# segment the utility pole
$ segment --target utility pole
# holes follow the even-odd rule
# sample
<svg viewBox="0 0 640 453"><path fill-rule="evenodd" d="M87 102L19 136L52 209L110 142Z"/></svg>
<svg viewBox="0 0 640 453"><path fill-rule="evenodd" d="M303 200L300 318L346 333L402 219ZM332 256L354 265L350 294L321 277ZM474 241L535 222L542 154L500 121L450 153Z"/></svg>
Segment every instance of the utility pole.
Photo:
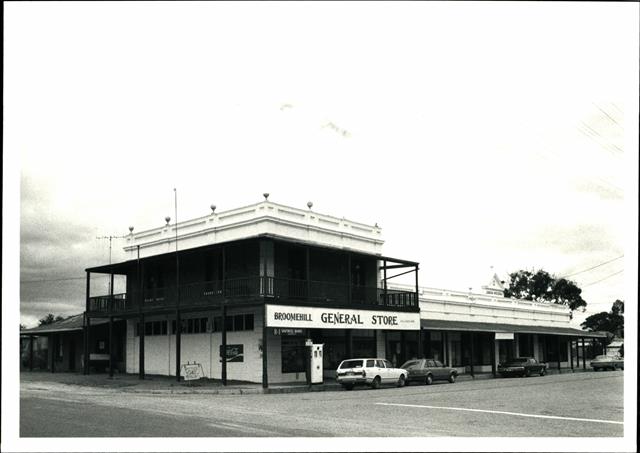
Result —
<svg viewBox="0 0 640 453"><path fill-rule="evenodd" d="M95 238L98 239L108 239L109 241L109 265L111 265L112 259L112 240L115 239L128 237L124 235L120 236L110 235L108 236L99 236ZM111 279L109 279L109 295L111 292Z"/></svg>

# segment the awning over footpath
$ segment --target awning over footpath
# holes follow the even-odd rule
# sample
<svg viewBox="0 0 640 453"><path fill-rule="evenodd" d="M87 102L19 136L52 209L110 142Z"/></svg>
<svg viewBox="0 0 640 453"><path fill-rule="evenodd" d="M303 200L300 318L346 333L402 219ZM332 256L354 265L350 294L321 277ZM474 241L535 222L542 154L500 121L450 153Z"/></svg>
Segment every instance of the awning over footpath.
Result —
<svg viewBox="0 0 640 453"><path fill-rule="evenodd" d="M604 338L607 336L605 332L591 332L573 328L563 327L531 326L523 325L505 324L478 322L439 320L421 319L421 328L428 330L465 331L486 332L507 332L520 333L560 335L591 338Z"/></svg>
<svg viewBox="0 0 640 453"><path fill-rule="evenodd" d="M84 313L71 316L62 320L54 322L50 324L40 326L29 329L24 329L20 331L20 335L33 335L54 333L72 331L82 331L84 327ZM91 326L107 323L109 319L91 319Z"/></svg>

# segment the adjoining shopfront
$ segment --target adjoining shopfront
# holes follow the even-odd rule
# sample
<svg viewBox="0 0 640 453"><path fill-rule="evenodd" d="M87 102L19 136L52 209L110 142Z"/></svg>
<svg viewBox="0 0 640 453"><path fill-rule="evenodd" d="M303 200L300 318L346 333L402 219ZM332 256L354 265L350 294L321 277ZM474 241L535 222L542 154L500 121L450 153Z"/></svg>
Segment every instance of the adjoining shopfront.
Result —
<svg viewBox="0 0 640 453"><path fill-rule="evenodd" d="M490 372L495 375L498 364L514 357L532 357L547 364L549 369L554 370L586 368L585 342L602 341L606 339L606 334L597 332L588 332L568 327L537 326L516 324L502 324L498 323L421 319L423 333L424 349L435 358L452 367L458 368L459 372L472 374ZM577 352L582 344L582 365L578 361Z"/></svg>

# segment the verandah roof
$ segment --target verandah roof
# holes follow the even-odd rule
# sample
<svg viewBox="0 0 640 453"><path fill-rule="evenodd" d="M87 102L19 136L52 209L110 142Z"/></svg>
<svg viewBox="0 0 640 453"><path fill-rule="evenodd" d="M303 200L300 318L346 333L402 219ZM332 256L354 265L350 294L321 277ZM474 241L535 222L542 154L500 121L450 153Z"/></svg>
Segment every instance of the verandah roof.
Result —
<svg viewBox="0 0 640 453"><path fill-rule="evenodd" d="M71 331L81 331L84 327L83 313L71 316L62 320L54 322L50 324L40 326L28 329L24 329L20 331L20 335L32 335L53 333ZM108 322L108 319L91 319L91 326Z"/></svg>
<svg viewBox="0 0 640 453"><path fill-rule="evenodd" d="M605 338L607 333L601 332L591 332L573 328L563 327L534 326L480 322L457 321L441 320L421 319L421 328L428 330L472 331L481 332L507 332L520 333L561 335L578 337L599 338Z"/></svg>

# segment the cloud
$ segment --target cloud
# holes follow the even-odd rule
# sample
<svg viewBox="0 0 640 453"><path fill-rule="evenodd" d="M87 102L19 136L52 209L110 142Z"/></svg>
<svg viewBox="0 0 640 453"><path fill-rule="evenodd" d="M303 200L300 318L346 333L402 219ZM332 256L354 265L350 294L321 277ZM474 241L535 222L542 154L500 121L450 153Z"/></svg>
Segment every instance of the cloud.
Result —
<svg viewBox="0 0 640 453"><path fill-rule="evenodd" d="M80 217L73 218L69 215L56 210L56 201L45 185L35 183L28 175L23 174L21 184L20 272L20 299L21 313L31 319L40 318L48 313L59 315L69 315L78 313L84 309L85 292L85 274L84 269L98 262L104 262L104 248L96 239L95 230L89 226L80 223Z"/></svg>
<svg viewBox="0 0 640 453"><path fill-rule="evenodd" d="M589 194L593 194L602 200L609 201L609 200L616 201L622 201L624 197L621 191L617 188L609 184L583 180L574 185L578 191Z"/></svg>

